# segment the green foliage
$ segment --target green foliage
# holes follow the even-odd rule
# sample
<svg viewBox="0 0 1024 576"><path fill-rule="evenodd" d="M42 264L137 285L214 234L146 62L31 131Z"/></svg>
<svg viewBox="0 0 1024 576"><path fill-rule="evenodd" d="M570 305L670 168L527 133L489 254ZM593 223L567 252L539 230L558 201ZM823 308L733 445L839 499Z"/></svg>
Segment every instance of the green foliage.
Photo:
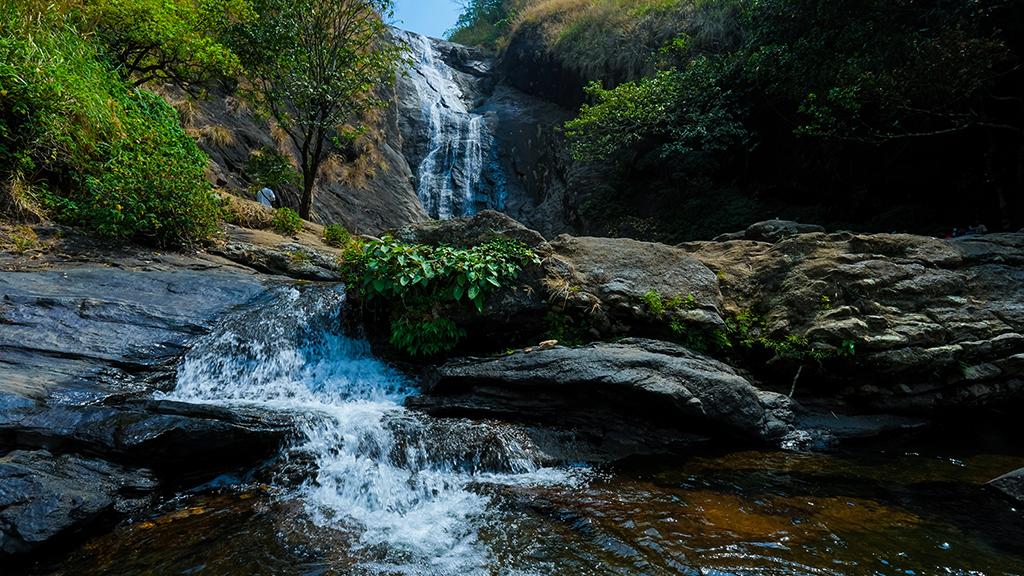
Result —
<svg viewBox="0 0 1024 576"><path fill-rule="evenodd" d="M680 312L696 308L697 304L695 295L690 293L685 296L678 294L670 299L666 300L663 295L655 290L648 290L641 298L650 313L655 317L662 318Z"/></svg>
<svg viewBox="0 0 1024 576"><path fill-rule="evenodd" d="M583 106L578 117L566 123L565 132L570 141L574 158L586 161L603 161L638 147L654 149L664 158L689 158L727 151L743 143L747 137L740 110L731 93L722 87L720 65L711 59L701 57L693 60L682 70L667 70L640 81L624 83L607 91L595 82L586 89L596 103Z"/></svg>
<svg viewBox="0 0 1024 576"><path fill-rule="evenodd" d="M819 0L752 0L744 4L743 16L749 39L742 51L744 75L750 83L760 86L771 97L799 111L799 122L794 128L798 134L823 138L879 141L964 127L983 120L982 112L970 103L992 86L997 75L994 68L1009 55L1003 43L980 27L1004 2L998 1L928 3L911 0L845 0L840 2Z"/></svg>
<svg viewBox="0 0 1024 576"><path fill-rule="evenodd" d="M838 347L815 344L803 336L792 334L776 337L770 335L763 319L748 310L726 317L725 328L709 332L689 324L681 313L696 308L696 299L693 294L679 295L668 300L656 291L652 290L645 293L641 298L648 311L665 325L671 339L699 352L725 353L731 351L740 351L746 353L766 353L773 357L801 362L808 361L820 362L839 357L852 357L855 352L855 342L846 340Z"/></svg>
<svg viewBox="0 0 1024 576"><path fill-rule="evenodd" d="M252 181L252 186L257 189L268 187L279 190L286 187L298 186L300 182L299 176L288 157L276 149L269 147L263 147L251 153L248 160L246 171Z"/></svg>
<svg viewBox="0 0 1024 576"><path fill-rule="evenodd" d="M545 315L546 334L545 339L556 340L560 343L567 346L578 346L595 339L587 316L575 317L564 312L552 311Z"/></svg>
<svg viewBox="0 0 1024 576"><path fill-rule="evenodd" d="M389 343L396 348L403 351L411 356L433 356L450 351L456 343L465 337L465 331L460 328L450 318L427 315L421 318L417 318L405 315L396 319L392 322Z"/></svg>
<svg viewBox="0 0 1024 576"><path fill-rule="evenodd" d="M323 234L323 239L326 244L336 247L345 247L351 242L352 238L350 233L342 226L338 224L329 224L324 227Z"/></svg>
<svg viewBox="0 0 1024 576"><path fill-rule="evenodd" d="M495 47L499 38L508 31L515 12L508 0L467 0L455 26L446 33L447 38L453 42L473 46Z"/></svg>
<svg viewBox="0 0 1024 576"><path fill-rule="evenodd" d="M313 190L323 161L336 151L347 149L364 130L359 124L366 113L385 106L378 89L394 81L396 67L403 57L404 48L393 43L384 19L391 14L392 0L256 0L253 7L260 16L255 22L239 24L232 32L232 45L251 74L258 100L285 133L298 152L299 171L302 175L302 192L299 213L307 219L311 212Z"/></svg>
<svg viewBox="0 0 1024 576"><path fill-rule="evenodd" d="M290 208L283 207L275 209L271 223L272 228L281 235L290 236L294 235L301 230L303 224L302 219L296 211Z"/></svg>
<svg viewBox="0 0 1024 576"><path fill-rule="evenodd" d="M800 361L815 361L820 362L834 358L851 357L855 354L855 343L851 340L844 341L839 347L816 345L803 336L791 334L780 337L773 337L769 335L763 319L748 311L743 311L726 319L726 331L718 338L728 348L749 351L766 351L779 358Z"/></svg>
<svg viewBox="0 0 1024 576"><path fill-rule="evenodd" d="M241 71L237 56L222 42L223 34L236 23L252 21L256 16L247 0L90 0L84 3L84 17L123 73L138 85L153 81L172 82L184 87L223 75L233 75Z"/></svg>
<svg viewBox="0 0 1024 576"><path fill-rule="evenodd" d="M514 280L526 264L539 263L537 256L521 242L507 239L498 239L470 248L458 248L443 246L410 245L386 238L365 243L356 253L346 255L344 266L349 287L357 291L367 304L388 307L392 315L392 343L410 355L432 355L452 349L462 337L462 332L454 328L447 315L457 308L468 306L482 313L487 296Z"/></svg>
<svg viewBox="0 0 1024 576"><path fill-rule="evenodd" d="M53 217L63 222L81 226L103 236L121 239L147 239L162 244L190 244L214 232L219 206L204 175L207 158L181 128L176 111L154 94L129 87L104 61L101 53L73 27L74 18L53 9L44 14L32 14L16 3L0 2L0 178L7 180L17 176L35 184L36 194Z"/></svg>
<svg viewBox="0 0 1024 576"><path fill-rule="evenodd" d="M657 291L651 290L643 294L642 298L648 309L655 316L660 317L665 313L665 306L661 296Z"/></svg>

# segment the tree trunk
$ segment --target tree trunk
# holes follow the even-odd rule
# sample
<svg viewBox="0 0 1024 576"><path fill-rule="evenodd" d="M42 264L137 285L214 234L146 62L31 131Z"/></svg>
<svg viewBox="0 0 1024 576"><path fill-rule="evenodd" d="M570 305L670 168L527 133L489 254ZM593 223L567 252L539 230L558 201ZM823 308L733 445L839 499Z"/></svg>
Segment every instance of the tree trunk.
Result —
<svg viewBox="0 0 1024 576"><path fill-rule="evenodd" d="M313 196L313 192L315 181L315 173L311 174L307 172L303 174L303 188L300 205L299 214L304 220L309 220L310 218Z"/></svg>

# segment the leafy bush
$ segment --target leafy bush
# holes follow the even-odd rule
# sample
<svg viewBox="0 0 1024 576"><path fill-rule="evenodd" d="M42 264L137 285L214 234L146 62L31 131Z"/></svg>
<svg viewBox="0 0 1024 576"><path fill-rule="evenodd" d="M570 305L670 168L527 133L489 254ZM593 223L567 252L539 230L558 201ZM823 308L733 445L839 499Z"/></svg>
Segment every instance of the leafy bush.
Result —
<svg viewBox="0 0 1024 576"><path fill-rule="evenodd" d="M242 70L237 56L220 39L235 23L252 21L256 16L248 0L91 0L84 4L84 16L109 54L118 64L118 69L137 86L153 81L172 82L184 87L207 81L221 75L234 75Z"/></svg>
<svg viewBox="0 0 1024 576"><path fill-rule="evenodd" d="M465 335L465 331L457 326L453 321L445 317L438 317L428 314L419 318L409 315L402 316L392 321L389 343L396 348L405 352L411 356L434 356L451 350Z"/></svg>
<svg viewBox="0 0 1024 576"><path fill-rule="evenodd" d="M290 208L284 207L275 210L271 222L272 228L281 235L291 236L299 232L302 228L302 219L296 211Z"/></svg>
<svg viewBox="0 0 1024 576"><path fill-rule="evenodd" d="M449 314L460 307L469 306L482 313L487 296L515 279L526 264L539 263L538 257L521 242L508 239L498 239L470 248L437 247L405 244L386 237L365 244L358 252L346 258L345 268L349 287L358 293L368 305L388 308L392 316L391 343L409 355L433 355L451 350L465 334L450 320Z"/></svg>
<svg viewBox="0 0 1024 576"><path fill-rule="evenodd" d="M264 147L251 153L247 162L246 172L252 181L252 186L257 189L267 187L277 190L287 187L297 187L300 183L300 176L286 155L273 148Z"/></svg>
<svg viewBox="0 0 1024 576"><path fill-rule="evenodd" d="M323 232L323 239L326 244L337 247L343 247L349 244L351 240L351 234L342 226L338 224L330 224L325 226Z"/></svg>
<svg viewBox="0 0 1024 576"><path fill-rule="evenodd" d="M455 26L447 32L448 39L454 42L467 45L484 46L494 48L499 38L509 29L515 11L508 0L467 0Z"/></svg>
<svg viewBox="0 0 1024 576"><path fill-rule="evenodd" d="M688 64L684 70L667 70L640 81L624 83L611 90L605 90L597 83L591 83L586 90L595 100L595 104L582 106L578 117L566 123L565 128L576 160L602 161L640 146L653 147L663 157L691 157L726 151L744 142L747 136L739 108L730 92L722 87L720 65L709 58L697 58Z"/></svg>
<svg viewBox="0 0 1024 576"><path fill-rule="evenodd" d="M103 55L80 35L71 16L52 10L36 15L17 3L0 2L0 180L28 181L52 216L60 221L81 226L103 236L122 239L148 239L161 244L189 244L207 237L215 230L218 206L204 175L207 158L181 128L176 111L154 94L129 87L106 62Z"/></svg>

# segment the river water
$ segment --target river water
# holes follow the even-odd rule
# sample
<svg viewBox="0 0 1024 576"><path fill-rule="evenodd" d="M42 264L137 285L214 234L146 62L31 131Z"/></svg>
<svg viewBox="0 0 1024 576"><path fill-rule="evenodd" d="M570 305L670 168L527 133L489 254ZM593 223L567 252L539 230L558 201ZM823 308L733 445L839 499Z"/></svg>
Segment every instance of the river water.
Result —
<svg viewBox="0 0 1024 576"><path fill-rule="evenodd" d="M1009 505L983 492L981 482L1024 464L1020 447L970 440L967 451L947 442L909 442L829 454L762 451L713 453L634 461L598 468L550 460L522 429L505 423L433 418L405 409L403 400L418 393L414 381L372 356L367 343L346 336L341 329L344 294L338 287L281 285L265 305L239 311L194 346L181 363L173 400L253 408L291 415L297 422L295 437L278 458L255 469L228 475L165 502L160 509L93 539L58 564L55 575L207 574L212 575L609 575L613 574L758 575L1024 575L1024 517Z"/></svg>

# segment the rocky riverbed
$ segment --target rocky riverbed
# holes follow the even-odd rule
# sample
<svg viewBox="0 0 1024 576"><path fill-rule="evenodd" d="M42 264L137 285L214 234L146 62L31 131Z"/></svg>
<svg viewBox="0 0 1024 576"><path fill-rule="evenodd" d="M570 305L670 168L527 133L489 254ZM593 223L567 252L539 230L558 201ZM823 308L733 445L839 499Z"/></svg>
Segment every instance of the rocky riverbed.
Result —
<svg viewBox="0 0 1024 576"><path fill-rule="evenodd" d="M907 432L968 415L1009 416L1021 405L1024 380L1024 235L991 235L947 241L904 235L829 233L770 222L729 238L674 247L626 240L561 236L550 241L497 213L485 212L473 219L424 224L397 231L398 237L426 243L472 244L501 234L523 240L545 257L542 266L524 273L518 285L494 296L483 313L462 319L470 335L460 357L432 366L408 367L414 392L397 396L413 419L385 417L388 439L439 430L462 447L425 445L423 454L481 463L469 471L448 469L450 495L473 494L495 479L477 474L519 474L520 450L533 469L572 472L574 465L606 466L632 456L674 454L678 464L705 450L834 448L841 440ZM309 478L311 457L287 448L309 432L292 413L249 403L198 402L168 393L180 386L182 357L232 317L291 306L283 294L305 294L338 278L334 252L310 229L293 238L232 228L221 242L193 255L119 249L91 243L63 230L39 229L47 250L0 257L0 552L26 567L119 524L116 538L175 511L174 495L205 485L196 495L223 489L221 477L245 495L254 485L325 482ZM671 342L664 324L674 321L710 334L752 309L761 319L758 329L777 339L793 334L822 350L836 350L853 341L854 354L823 361L759 357ZM991 492L980 484L1024 464L1006 452L998 464L980 469L962 489L1004 511L1020 496L1018 473L994 482ZM540 482L484 500L518 502L532 510L564 509L566 484ZM597 483L580 517L592 518L619 489ZM590 344L546 343L553 317ZM254 500L298 518L294 495L278 500L258 490ZM651 294L687 303L657 315L645 301ZM437 468L403 459L387 464L417 476ZM609 525L598 533L621 532L626 546L636 550L638 532ZM464 529L482 540L498 537L485 526ZM643 478L631 472L610 482L613 487ZM227 517L247 511L222 501Z"/></svg>

